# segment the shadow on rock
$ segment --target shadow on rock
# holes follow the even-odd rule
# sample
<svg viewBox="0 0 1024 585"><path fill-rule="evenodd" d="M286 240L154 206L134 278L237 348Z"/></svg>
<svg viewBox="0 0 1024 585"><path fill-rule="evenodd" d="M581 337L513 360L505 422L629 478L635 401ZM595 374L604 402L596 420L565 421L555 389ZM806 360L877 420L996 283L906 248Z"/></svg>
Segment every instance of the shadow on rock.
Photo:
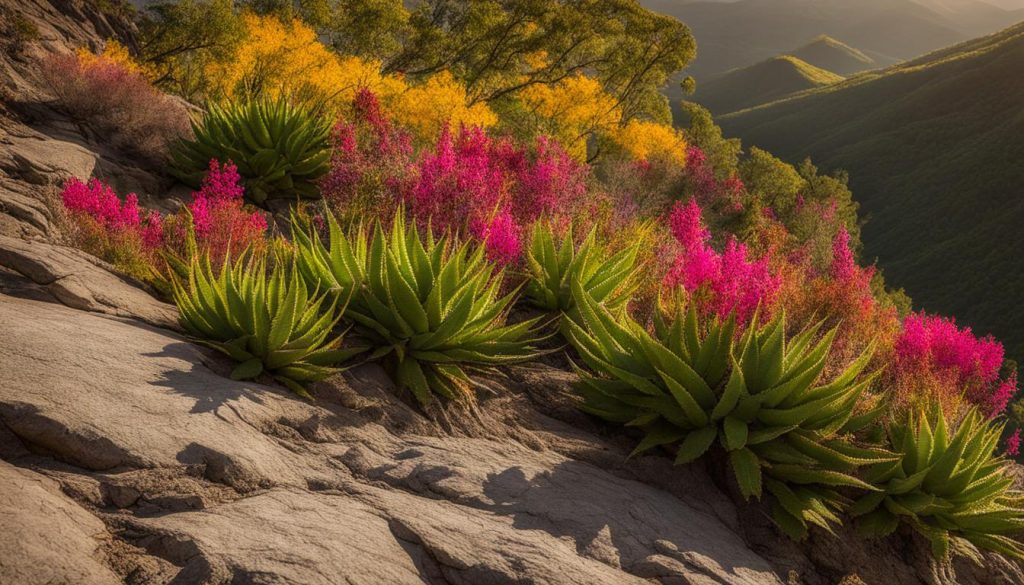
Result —
<svg viewBox="0 0 1024 585"><path fill-rule="evenodd" d="M200 413L213 412L228 403L244 398L259 404L264 404L260 391L272 391L269 387L261 388L253 384L231 380L227 375L231 366L217 356L213 356L201 350L195 345L183 341L166 344L160 352L142 354L147 357L176 359L190 364L189 369L173 369L163 372L157 380L151 382L152 385L167 388L178 394L196 400L189 413ZM196 363L197 357L201 363Z"/></svg>

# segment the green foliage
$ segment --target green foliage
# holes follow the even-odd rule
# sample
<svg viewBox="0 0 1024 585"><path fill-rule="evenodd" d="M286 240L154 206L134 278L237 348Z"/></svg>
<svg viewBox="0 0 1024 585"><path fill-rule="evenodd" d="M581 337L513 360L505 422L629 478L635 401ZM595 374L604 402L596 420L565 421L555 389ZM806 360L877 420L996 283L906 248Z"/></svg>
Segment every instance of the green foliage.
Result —
<svg viewBox="0 0 1024 585"><path fill-rule="evenodd" d="M686 26L677 20L647 11L635 0L586 0L578 2L539 2L535 0L476 0L470 1L426 0L416 3L405 24L395 30L401 48L385 60L384 72L403 72L413 76L446 68L465 83L472 99L491 102L515 94L519 89L541 83L552 83L584 71L596 77L621 106L627 119L640 115L669 123L668 101L659 92L671 74L685 67L695 54L695 44ZM352 4L377 3L371 0L361 0Z"/></svg>
<svg viewBox="0 0 1024 585"><path fill-rule="evenodd" d="M230 375L234 379L251 379L265 371L299 395L309 397L301 383L321 380L338 371L334 366L361 352L362 348L340 349L341 337L330 337L343 309L317 292L311 293L297 270L287 263L277 262L268 275L265 257L251 255L233 261L228 258L217 275L212 270L208 256L193 258L185 279L175 271L171 272L172 296L180 312L181 323L197 342L221 351L239 363Z"/></svg>
<svg viewBox="0 0 1024 585"><path fill-rule="evenodd" d="M198 187L207 170L211 159L234 162L244 182L247 197L259 205L271 198L314 198L320 196L316 181L328 171L330 152L328 146L329 125L314 109L291 105L285 100L272 101L255 101L214 106L199 120L193 122L194 140L180 141L172 151L176 175L187 184Z"/></svg>
<svg viewBox="0 0 1024 585"><path fill-rule="evenodd" d="M948 430L943 412L937 407L929 414L920 412L888 427L889 441L900 457L897 461L872 466L865 475L865 479L883 490L865 495L851 506L850 513L859 517L859 527L868 534L879 536L891 534L902 520L930 539L935 557L945 560L954 552L966 555L981 563L976 546L1024 560L1024 546L1012 536L1024 530L1024 500L1019 493L1011 490L1013 479L1006 471L1007 461L995 455L1002 432L1002 426L988 421L976 410L970 410L953 433Z"/></svg>
<svg viewBox="0 0 1024 585"><path fill-rule="evenodd" d="M576 282L572 284L582 319L567 324L567 335L586 363L603 377L580 371L584 410L601 418L641 429L646 434L634 453L665 445L677 446L676 463L688 463L704 455L717 441L727 454L743 497L761 497L764 488L774 496L774 519L793 539L805 537L810 523L829 529L847 501L836 489L846 487L876 490L852 474L860 466L894 459L885 450L857 446L850 436L872 422L878 410L854 416L859 399L875 377L860 375L872 356L870 349L830 382L819 383L835 333L831 331L815 343L820 325L806 329L787 341L783 315L762 327L752 326L734 341L735 319L699 324L693 305L684 316L681 307L671 324L657 316L654 335L628 317L619 318L600 305Z"/></svg>
<svg viewBox="0 0 1024 585"><path fill-rule="evenodd" d="M157 77L153 81L157 86L194 102L203 97L208 89L205 70L211 63L229 58L232 49L242 39L244 28L231 0L176 0L148 4L139 22L139 57L146 66L154 71Z"/></svg>
<svg viewBox="0 0 1024 585"><path fill-rule="evenodd" d="M603 249L596 241L596 231L592 230L581 244L576 247L571 227L558 243L550 223L538 222L534 226L526 256L530 279L526 286L526 299L535 306L548 311L568 313L571 317L576 314L570 283L578 280L596 302L601 303L613 312L618 313L624 309L637 286L634 277L636 267L637 247L631 246L606 259Z"/></svg>
<svg viewBox="0 0 1024 585"><path fill-rule="evenodd" d="M437 240L429 229L424 236L414 222L408 226L401 210L387 232L378 221L370 235L361 226L346 237L335 219L330 216L330 243L325 245L318 234L295 221L299 267L307 278L338 291L357 290L344 314L375 347L371 359L385 358L398 387L410 390L422 405L431 402L434 392L450 399L473 399L472 382L466 371L525 361L541 355L531 344L539 340L534 334L536 319L507 326L504 321L517 292L501 296L503 278L486 259L484 247L471 247L470 242L459 243L445 236Z"/></svg>
<svg viewBox="0 0 1024 585"><path fill-rule="evenodd" d="M720 127L716 125L710 112L705 108L695 103L685 101L678 104L682 111L679 116L686 119L685 134L690 144L698 147L705 153L717 179L722 180L728 179L737 172L742 148L741 140L734 138L725 138Z"/></svg>

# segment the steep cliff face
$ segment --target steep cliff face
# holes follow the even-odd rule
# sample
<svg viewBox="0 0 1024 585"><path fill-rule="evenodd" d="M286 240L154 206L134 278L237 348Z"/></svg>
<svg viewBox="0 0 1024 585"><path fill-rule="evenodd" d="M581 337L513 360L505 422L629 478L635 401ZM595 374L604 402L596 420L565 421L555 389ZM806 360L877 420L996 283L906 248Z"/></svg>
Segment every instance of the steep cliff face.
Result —
<svg viewBox="0 0 1024 585"><path fill-rule="evenodd" d="M137 191L152 205L167 205L168 183L159 174L104 146L102 140L53 111L33 72L44 53L97 45L112 34L130 44L131 24L81 4L45 0L2 3L36 24L38 33L19 54L0 56L0 82L4 88L0 126L0 480L0 583L418 583L689 584L1012 583L1024 582L1019 568L993 556L984 567L934 565L924 544L909 531L887 541L865 542L846 532L835 538L819 532L801 546L784 540L757 504L736 506L729 477L700 466L676 467L659 453L627 460L634 439L596 423L576 410L571 374L548 366L515 367L490 380L476 407L449 406L422 411L401 400L381 370L365 365L316 385L317 402L302 401L279 387L227 379L231 365L176 333L175 310L86 254L62 246L46 202L66 177L97 174Z"/></svg>

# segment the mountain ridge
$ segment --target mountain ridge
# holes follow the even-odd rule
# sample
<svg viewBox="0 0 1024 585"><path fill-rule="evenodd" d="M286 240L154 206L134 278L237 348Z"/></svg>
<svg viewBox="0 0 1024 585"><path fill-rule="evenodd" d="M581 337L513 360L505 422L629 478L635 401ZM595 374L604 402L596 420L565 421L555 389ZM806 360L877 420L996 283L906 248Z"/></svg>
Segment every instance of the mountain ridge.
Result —
<svg viewBox="0 0 1024 585"><path fill-rule="evenodd" d="M803 91L842 81L843 77L835 73L815 66L795 56L787 54L777 56L751 66L730 71L703 84L699 84L694 99L716 114L735 111L776 100Z"/></svg>
<svg viewBox="0 0 1024 585"><path fill-rule="evenodd" d="M1024 261L1012 251L1024 248L1024 236L1018 226L1024 223L1024 171L1019 162L1024 156L1024 123L1024 86L1018 73L1024 68L1024 26L1023 22L998 33L961 43L885 69L863 73L829 87L816 89L722 117L720 122L725 131L791 161L810 156L823 168L849 170L851 187L869 218L863 231L867 254L877 257L892 284L906 287L911 297L927 310L957 314L981 333L992 333L1007 341L1011 356L1024 355L1024 321L1012 299L1024 294Z"/></svg>

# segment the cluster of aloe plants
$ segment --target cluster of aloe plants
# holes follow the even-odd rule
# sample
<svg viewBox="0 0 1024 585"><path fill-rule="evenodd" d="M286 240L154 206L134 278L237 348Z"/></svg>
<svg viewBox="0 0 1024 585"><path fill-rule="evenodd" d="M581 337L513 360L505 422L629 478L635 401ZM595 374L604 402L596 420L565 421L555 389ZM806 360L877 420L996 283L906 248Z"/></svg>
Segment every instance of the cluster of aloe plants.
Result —
<svg viewBox="0 0 1024 585"><path fill-rule="evenodd" d="M821 381L835 330L820 335L820 323L787 338L784 314L759 327L757 314L746 331L737 337L735 318L699 323L692 305L684 314L679 303L673 320L655 314L653 334L634 320L602 306L576 281L571 287L580 313L567 323L566 335L591 370L578 369L584 410L603 419L639 429L644 434L633 454L661 446L674 449L676 463L689 463L715 449L728 461L743 497L761 497L765 490L772 496L773 517L780 529L796 540L806 537L812 524L831 532L844 514L857 518L859 527L869 535L886 536L903 521L931 540L936 558L948 558L953 551L980 561L978 547L1024 560L1024 546L1012 536L1024 531L1024 497L1012 490L1013 479L1005 472L1006 460L995 455L1002 428L972 409L951 434L941 410L886 426L887 435L878 442L868 441L884 407L862 408L862 398L877 377L864 372L872 353L868 350L827 382Z"/></svg>
<svg viewBox="0 0 1024 585"><path fill-rule="evenodd" d="M760 497L765 489L774 496L773 514L779 526L794 538L803 538L811 523L830 530L846 500L835 488L846 487L876 489L851 473L860 465L894 460L894 456L877 447L859 445L853 435L873 420L873 411L854 418L855 406L873 377L858 378L871 357L868 351L831 382L819 384L835 331L814 342L819 327L810 327L792 338L786 339L784 315L761 327L752 325L736 340L736 319L706 323L702 330L692 305L685 313L680 307L671 323L657 315L654 335L629 317L619 317L595 301L578 283L574 283L581 323L569 322L566 334L589 367L601 376L580 370L580 386L586 411L606 419L642 429L644 436L634 454L665 444L676 447L676 463L693 462L717 445L726 456L744 498Z"/></svg>
<svg viewBox="0 0 1024 585"><path fill-rule="evenodd" d="M863 496L850 507L850 514L858 518L860 528L869 535L884 536L894 532L902 520L930 539L935 557L943 558L954 552L979 560L977 546L1024 560L1024 546L1011 536L1024 532L1024 497L1012 491L1013 479L1004 471L1008 461L994 455L1002 430L1001 426L988 421L975 409L970 410L951 434L944 413L937 406L932 412L912 415L887 427L889 441L899 457L895 461L874 465L865 472L865 479L879 489Z"/></svg>
<svg viewBox="0 0 1024 585"><path fill-rule="evenodd" d="M866 533L884 537L904 522L928 537L938 558L956 552L978 558L978 547L1024 559L1024 547L1012 536L1024 528L1024 499L1012 491L1004 460L994 455L1001 429L972 410L950 433L943 412L912 416L903 423L878 424L885 405L864 406L878 376L866 370L873 354L870 348L840 372L825 374L836 330L823 332L820 323L789 335L784 312L763 324L757 312L743 331L734 317L700 319L694 306L677 299L671 316L656 310L650 329L635 321L625 309L631 290L636 251L629 248L609 257L595 247L593 233L577 246L569 232L558 244L549 226L539 225L532 235L525 278L527 303L564 314L561 331L589 369L577 368L584 412L643 432L634 454L658 447L672 451L678 465L711 455L728 464L743 499L771 497L773 519L792 539L806 538L812 525L831 532L849 514ZM175 260L170 284L188 332L239 362L231 377L246 379L265 372L307 397L303 383L325 378L358 353L383 362L397 384L425 406L437 396L466 401L474 397L472 372L539 357L538 318L508 324L506 318L520 291L504 291L505 274L487 260L483 247L422 228L398 212L391 223L345 229L328 213L325 235L300 214L292 215L292 245L272 247L272 255L245 254L214 272L208 259ZM349 321L366 347L342 348L338 328L340 320Z"/></svg>
<svg viewBox="0 0 1024 585"><path fill-rule="evenodd" d="M346 235L332 216L329 220L329 243L324 243L319 234L296 223L297 259L309 281L324 283L340 291L359 285L345 314L373 347L372 358L384 358L400 388L408 388L422 405L431 401L434 393L450 398L471 398L473 385L466 369L479 369L529 360L541 354L532 346L539 339L535 333L536 319L506 325L506 315L516 296L516 290L502 296L503 276L486 258L484 248L447 237L436 238L429 228L422 232L415 223L407 223L401 210L388 230L378 222L370 233L361 226Z"/></svg>
<svg viewBox="0 0 1024 585"><path fill-rule="evenodd" d="M614 312L619 313L625 308L637 286L634 277L638 249L634 246L626 248L608 257L596 242L596 230L591 230L581 244L576 245L571 225L560 239L549 222L538 222L534 225L525 258L530 277L525 288L527 301L534 306L543 310L576 315L574 296L571 290L571 283L577 280L593 299Z"/></svg>
<svg viewBox="0 0 1024 585"><path fill-rule="evenodd" d="M179 309L183 326L201 343L225 353L240 364L231 373L232 379L252 379L265 371L298 394L309 397L302 384L323 379L338 371L334 366L347 360L360 352L362 348L341 348L341 337L331 335L344 307L328 301L326 294L309 290L294 266L280 261L268 270L266 256L247 254L235 260L228 259L216 274L207 257L193 259L184 277L171 270L173 298Z"/></svg>
<svg viewBox="0 0 1024 585"><path fill-rule="evenodd" d="M290 104L286 99L274 101L255 101L212 106L202 117L192 122L193 140L181 140L171 149L175 175L186 184L198 187L211 159L233 161L244 181L247 197L260 206L272 198L319 197L317 181L329 171L329 139L330 126L314 109Z"/></svg>

